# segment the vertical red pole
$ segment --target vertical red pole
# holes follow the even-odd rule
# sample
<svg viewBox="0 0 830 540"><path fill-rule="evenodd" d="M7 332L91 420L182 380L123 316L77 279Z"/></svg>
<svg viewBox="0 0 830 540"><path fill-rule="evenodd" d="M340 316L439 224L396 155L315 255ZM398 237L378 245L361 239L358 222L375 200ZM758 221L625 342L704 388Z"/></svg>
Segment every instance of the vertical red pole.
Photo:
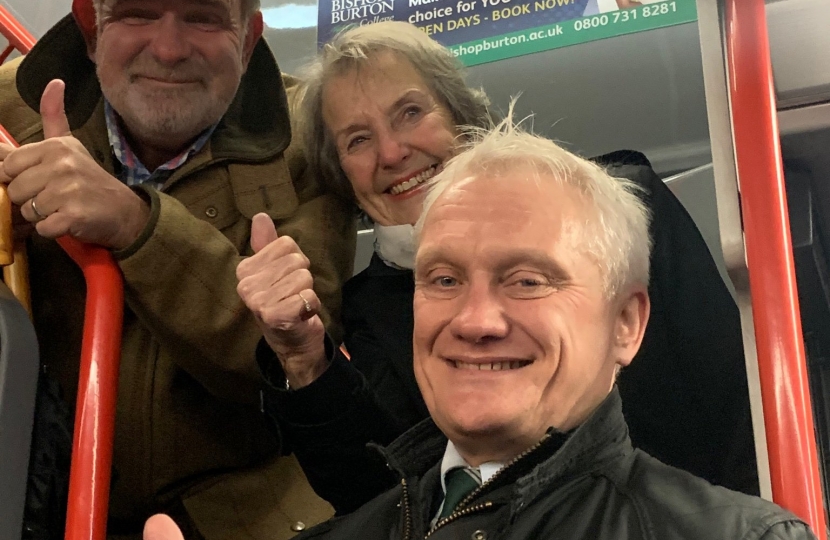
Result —
<svg viewBox="0 0 830 540"><path fill-rule="evenodd" d="M106 540L106 531L114 433L123 311L123 284L120 271L108 250L83 243L69 237L62 237L57 241L82 269L87 285L87 291L73 447L67 515L66 540Z"/></svg>
<svg viewBox="0 0 830 540"><path fill-rule="evenodd" d="M770 461L771 482L774 501L807 521L819 538L824 540L826 533L820 478L790 234L787 203L777 121L777 115L764 0L726 0L725 20L727 59L736 155L757 347L763 407Z"/></svg>

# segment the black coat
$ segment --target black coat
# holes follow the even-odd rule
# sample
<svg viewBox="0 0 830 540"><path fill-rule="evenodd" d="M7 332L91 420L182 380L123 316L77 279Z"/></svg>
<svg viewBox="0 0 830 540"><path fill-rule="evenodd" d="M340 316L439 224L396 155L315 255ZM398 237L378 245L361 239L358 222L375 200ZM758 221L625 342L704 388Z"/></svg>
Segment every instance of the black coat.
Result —
<svg viewBox="0 0 830 540"><path fill-rule="evenodd" d="M327 522L301 535L296 540L408 540L427 537L433 540L479 539L496 540L562 539L573 540L815 540L804 522L772 503L712 485L681 470L667 466L633 447L628 437L618 392L614 390L585 423L568 435L551 430L534 447L511 462L457 506L448 517L430 526L441 502L440 462L447 440L430 420L415 426L384 451L386 460L399 476L399 484L350 515Z"/></svg>
<svg viewBox="0 0 830 540"><path fill-rule="evenodd" d="M759 492L739 311L723 281L703 239L689 214L640 153L619 152L596 158L614 176L628 178L645 189L644 199L652 213L650 233L653 242L650 286L651 314L642 345L631 365L623 370L618 380L623 407L634 445L669 465L684 469L713 483L754 495ZM317 382L297 392L280 392L281 369L266 360L270 352L262 347L261 362L276 369L270 380L277 381L268 393L269 410L282 424L283 431L292 432L293 447L315 490L340 512L350 512L395 480L381 468L365 474L370 458L359 453L368 440L384 445L428 416L412 369L413 279L411 271L391 268L374 255L368 268L348 281L343 290L343 319L346 347L352 358L351 364L338 354L333 367ZM375 401L377 411L366 418L349 412L356 398ZM321 425L338 433L337 442L320 435ZM355 488L355 482L367 483L365 491ZM349 426L342 434L336 425Z"/></svg>

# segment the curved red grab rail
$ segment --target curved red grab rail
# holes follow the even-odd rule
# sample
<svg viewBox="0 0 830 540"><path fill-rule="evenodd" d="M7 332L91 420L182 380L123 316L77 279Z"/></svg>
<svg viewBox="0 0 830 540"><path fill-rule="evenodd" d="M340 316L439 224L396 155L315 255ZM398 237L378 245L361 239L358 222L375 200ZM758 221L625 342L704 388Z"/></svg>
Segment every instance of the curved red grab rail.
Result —
<svg viewBox="0 0 830 540"><path fill-rule="evenodd" d="M103 248L83 243L65 235L57 241L82 270L87 286L84 326L70 478L65 540L105 540L109 497L123 314L123 283L121 273L110 252Z"/></svg>
<svg viewBox="0 0 830 540"><path fill-rule="evenodd" d="M822 502L821 485L793 259L789 220L777 121L777 115L764 0L726 0L725 20L727 59L737 166L741 194L746 250L757 346L763 408L770 465L773 500L805 520L821 540L826 538L825 516Z"/></svg>
<svg viewBox="0 0 830 540"><path fill-rule="evenodd" d="M120 270L109 251L66 236L58 239L58 243L82 270L86 283L87 291L71 466L65 540L105 540L108 508L123 316L123 282ZM17 146L13 138L0 125L0 142Z"/></svg>
<svg viewBox="0 0 830 540"><path fill-rule="evenodd" d="M27 54L34 45L36 41L32 34L13 17L6 8L0 5L0 32L8 41L10 46L12 46L23 54Z"/></svg>

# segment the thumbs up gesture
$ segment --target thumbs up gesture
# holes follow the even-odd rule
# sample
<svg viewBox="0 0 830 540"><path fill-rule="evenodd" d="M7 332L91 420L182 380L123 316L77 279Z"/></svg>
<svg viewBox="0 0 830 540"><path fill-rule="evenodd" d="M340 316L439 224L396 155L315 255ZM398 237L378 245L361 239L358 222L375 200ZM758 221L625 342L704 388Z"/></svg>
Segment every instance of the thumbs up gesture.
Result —
<svg viewBox="0 0 830 540"><path fill-rule="evenodd" d="M173 520L169 517L163 514L158 514L149 518L145 524L143 535L143 540L183 540L183 535Z"/></svg>
<svg viewBox="0 0 830 540"><path fill-rule="evenodd" d="M64 82L54 79L47 86L42 96L40 107L45 141L28 144L7 153L0 164L0 182L8 183L8 193L12 203L20 207L20 213L25 220L34 224L38 233L48 239L69 235L84 242L97 244L114 249L123 249L136 240L149 219L149 206L127 186L103 170L79 141L72 136L64 108Z"/></svg>
<svg viewBox="0 0 830 540"><path fill-rule="evenodd" d="M279 358L290 386L295 389L309 384L322 374L328 365L325 355L324 338L325 332L323 324L318 314L321 304L313 289L313 280L308 259L292 238L278 235L273 223L267 214L256 214L252 220L251 245L256 254L240 262L237 268L238 294L254 315L266 340Z"/></svg>

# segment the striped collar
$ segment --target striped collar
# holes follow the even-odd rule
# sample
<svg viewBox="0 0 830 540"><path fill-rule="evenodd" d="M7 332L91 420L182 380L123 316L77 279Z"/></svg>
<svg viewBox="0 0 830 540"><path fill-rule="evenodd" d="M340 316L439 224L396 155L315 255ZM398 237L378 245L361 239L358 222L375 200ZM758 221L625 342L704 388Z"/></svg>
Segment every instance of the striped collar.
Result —
<svg viewBox="0 0 830 540"><path fill-rule="evenodd" d="M181 153L151 172L146 167L131 149L118 124L116 113L109 102L105 99L105 116L109 142L114 155L122 167L118 178L129 186L133 186L146 183L152 184L156 189L160 189L173 171L182 165L192 156L201 150L207 142L218 124L215 124L207 129L186 149Z"/></svg>

